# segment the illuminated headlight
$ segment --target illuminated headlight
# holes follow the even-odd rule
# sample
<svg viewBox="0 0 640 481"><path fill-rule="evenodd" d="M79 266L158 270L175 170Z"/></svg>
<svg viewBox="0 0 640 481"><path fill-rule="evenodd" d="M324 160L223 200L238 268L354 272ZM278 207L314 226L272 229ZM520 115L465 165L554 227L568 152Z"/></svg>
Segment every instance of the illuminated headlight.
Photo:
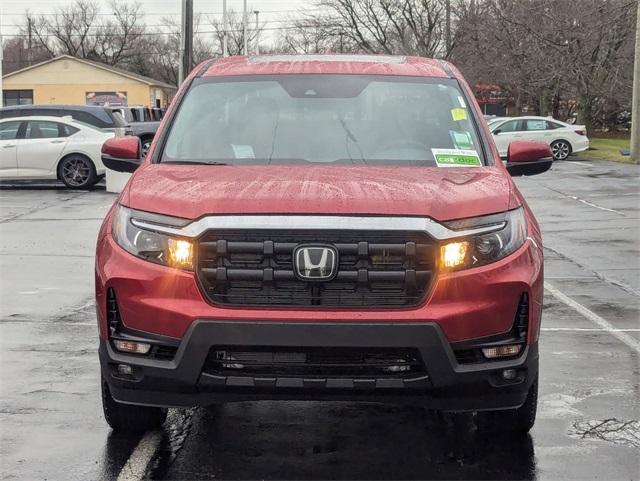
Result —
<svg viewBox="0 0 640 481"><path fill-rule="evenodd" d="M496 226L495 230L488 233L480 234L446 242L440 245L440 266L445 270L455 270L479 266L500 260L514 252L524 244L527 235L526 222L523 209L520 208L500 214L450 222L444 224L452 230L470 230L475 228Z"/></svg>
<svg viewBox="0 0 640 481"><path fill-rule="evenodd" d="M149 230L139 228L132 223L132 210L122 206L118 206L113 219L112 231L114 240L124 249L130 253L142 259L152 262L173 267L193 270L193 245L192 240L174 237Z"/></svg>

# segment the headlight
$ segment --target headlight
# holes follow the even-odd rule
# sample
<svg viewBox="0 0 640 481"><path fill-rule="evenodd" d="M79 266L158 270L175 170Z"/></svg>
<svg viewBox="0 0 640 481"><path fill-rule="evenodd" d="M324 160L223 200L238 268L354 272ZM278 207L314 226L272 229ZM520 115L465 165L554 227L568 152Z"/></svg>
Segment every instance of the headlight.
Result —
<svg viewBox="0 0 640 481"><path fill-rule="evenodd" d="M456 270L484 265L501 259L511 254L524 244L527 236L526 221L523 209L519 208L505 213L481 217L448 222L443 224L451 230L466 230L478 228L495 226L496 230L486 233L453 240L440 245L440 267L445 270Z"/></svg>
<svg viewBox="0 0 640 481"><path fill-rule="evenodd" d="M112 226L113 239L124 249L130 253L142 259L152 262L173 267L193 270L193 244L190 239L178 238L148 230L139 228L132 223L132 210L122 206L118 206L115 213Z"/></svg>

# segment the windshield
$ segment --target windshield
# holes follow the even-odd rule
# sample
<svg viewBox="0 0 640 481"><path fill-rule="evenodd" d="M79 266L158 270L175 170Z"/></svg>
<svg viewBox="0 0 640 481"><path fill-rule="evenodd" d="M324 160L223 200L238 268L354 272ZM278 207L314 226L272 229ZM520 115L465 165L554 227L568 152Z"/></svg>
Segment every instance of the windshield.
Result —
<svg viewBox="0 0 640 481"><path fill-rule="evenodd" d="M268 77L261 76L207 79L198 79L182 103L171 127L160 162L197 162L234 164L331 163L434 166L447 155L452 159L472 165L482 165L482 153L469 110L455 80L406 77L339 75L284 75Z"/></svg>

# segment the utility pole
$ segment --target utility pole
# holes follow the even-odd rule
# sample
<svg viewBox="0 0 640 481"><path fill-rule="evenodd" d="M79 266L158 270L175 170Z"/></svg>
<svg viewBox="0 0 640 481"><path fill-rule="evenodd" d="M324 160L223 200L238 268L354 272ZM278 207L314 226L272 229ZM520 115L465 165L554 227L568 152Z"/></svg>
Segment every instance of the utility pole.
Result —
<svg viewBox="0 0 640 481"><path fill-rule="evenodd" d="M451 47L451 0L446 0L445 5L446 24L445 26L446 30L445 35L446 35L445 39L446 43L446 53L445 58L449 58Z"/></svg>
<svg viewBox="0 0 640 481"><path fill-rule="evenodd" d="M228 55L228 41L227 37L228 33L227 31L228 27L227 10L227 0L223 0L223 57L227 57Z"/></svg>
<svg viewBox="0 0 640 481"><path fill-rule="evenodd" d="M181 84L191 71L193 64L193 0L182 0L181 36L180 64L179 69L179 83Z"/></svg>
<svg viewBox="0 0 640 481"><path fill-rule="evenodd" d="M633 87L632 96L632 118L631 133L630 152L632 160L640 164L640 1L638 7L636 23L635 55L634 64Z"/></svg>
<svg viewBox="0 0 640 481"><path fill-rule="evenodd" d="M27 16L28 26L28 43L27 58L27 62L28 66L31 66L33 62L32 61L33 57L32 52L32 20L31 16Z"/></svg>
<svg viewBox="0 0 640 481"><path fill-rule="evenodd" d="M4 107L3 83L2 78L2 73L3 53L3 39L1 29L1 25L0 27L0 107Z"/></svg>
<svg viewBox="0 0 640 481"><path fill-rule="evenodd" d="M255 55L259 55L260 54L259 49L259 13L261 13L257 10L252 11L255 15Z"/></svg>
<svg viewBox="0 0 640 481"><path fill-rule="evenodd" d="M247 0L243 0L243 55L248 56L248 19L247 4Z"/></svg>

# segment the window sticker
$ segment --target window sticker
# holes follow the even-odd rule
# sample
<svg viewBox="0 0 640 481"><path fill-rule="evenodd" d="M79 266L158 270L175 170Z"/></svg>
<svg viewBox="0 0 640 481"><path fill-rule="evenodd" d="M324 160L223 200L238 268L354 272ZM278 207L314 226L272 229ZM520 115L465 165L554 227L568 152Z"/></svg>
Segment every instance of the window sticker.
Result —
<svg viewBox="0 0 640 481"><path fill-rule="evenodd" d="M455 108L451 109L451 114L454 121L459 121L468 119L467 118L467 113L465 109L463 108Z"/></svg>
<svg viewBox="0 0 640 481"><path fill-rule="evenodd" d="M232 148L234 153L235 158L240 159L251 159L255 158L255 154L251 145L244 145L232 144Z"/></svg>
<svg viewBox="0 0 640 481"><path fill-rule="evenodd" d="M470 150L474 150L474 147L472 137L470 133L466 131L456 131L450 130L449 132L455 149Z"/></svg>
<svg viewBox="0 0 640 481"><path fill-rule="evenodd" d="M476 151L472 150L458 149L439 149L431 148L437 167L476 167L483 166Z"/></svg>

